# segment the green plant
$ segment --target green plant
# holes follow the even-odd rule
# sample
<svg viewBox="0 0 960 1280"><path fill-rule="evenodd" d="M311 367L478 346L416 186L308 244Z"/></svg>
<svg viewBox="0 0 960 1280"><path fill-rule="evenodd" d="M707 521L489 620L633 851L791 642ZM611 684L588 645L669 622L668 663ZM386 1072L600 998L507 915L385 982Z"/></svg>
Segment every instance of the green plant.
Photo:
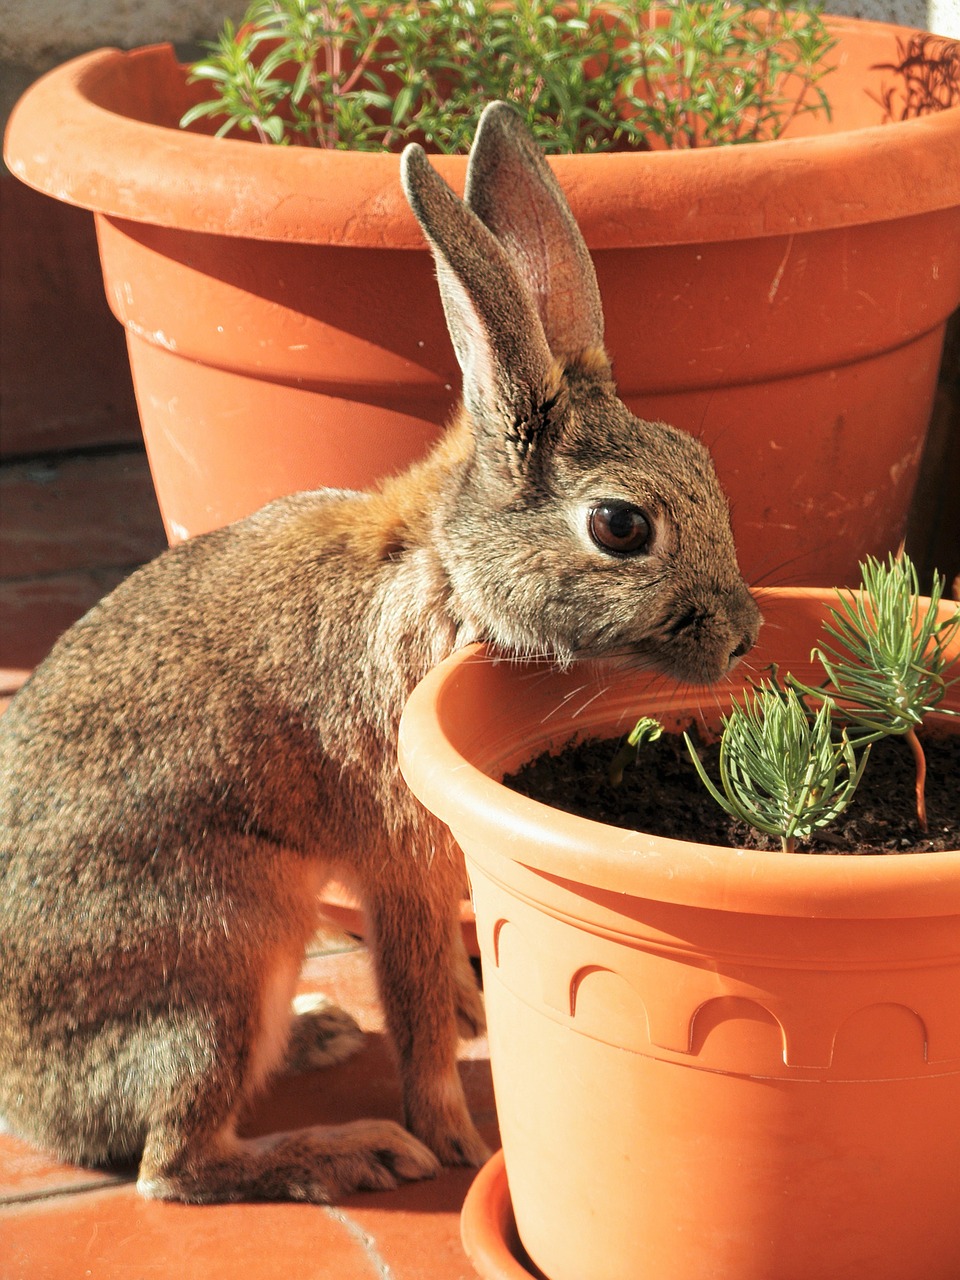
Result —
<svg viewBox="0 0 960 1280"><path fill-rule="evenodd" d="M609 767L609 779L612 785L618 786L622 781L625 768L630 764L635 762L643 745L657 740L662 736L663 727L656 719L649 717L641 717L615 755Z"/></svg>
<svg viewBox="0 0 960 1280"><path fill-rule="evenodd" d="M677 0L658 9L651 0L569 0L559 7L548 0L424 0L395 3L389 0L254 0L239 27L227 22L207 56L191 66L191 82L208 82L215 96L184 113L184 127L203 117L223 118L217 133L252 132L263 142L359 149L396 148L415 137L441 153L467 150L484 103L496 97L513 101L545 150L585 152L648 146L651 135L676 148L777 138L799 113L830 109L820 83L828 68L823 61L833 44L813 0L696 0Z"/></svg>
<svg viewBox="0 0 960 1280"><path fill-rule="evenodd" d="M688 733L683 735L694 764L705 787L724 810L758 830L779 837L784 851L795 851L796 841L833 822L847 806L862 776L869 751L869 747L858 762L845 732L837 742L833 731L832 706L827 699L813 715L795 689L771 683L759 685L724 717L720 753L721 793L705 771Z"/></svg>
<svg viewBox="0 0 960 1280"><path fill-rule="evenodd" d="M938 622L938 608L944 588L944 577L935 573L926 610L921 613L918 573L909 556L890 556L886 565L871 557L860 565L863 579L860 591L842 594L840 606L830 610L832 621L824 627L831 638L812 652L827 672L828 684L819 690L791 681L795 688L820 697L829 697L854 731L859 746L889 735L904 735L913 753L916 770L916 798L918 823L924 832L928 826L925 799L926 760L917 731L926 715L938 708L952 682L945 677L952 664L946 657L946 646L960 627L960 613Z"/></svg>
<svg viewBox="0 0 960 1280"><path fill-rule="evenodd" d="M634 15L629 54L640 71L625 78L625 100L638 128L662 139L670 149L778 139L797 115L822 110L830 117L829 101L819 83L830 69L823 61L834 43L820 20L821 6L772 0L768 3L731 4L728 0L704 0L700 3L677 3L666 6L666 24L642 27ZM635 13L650 6L623 6Z"/></svg>

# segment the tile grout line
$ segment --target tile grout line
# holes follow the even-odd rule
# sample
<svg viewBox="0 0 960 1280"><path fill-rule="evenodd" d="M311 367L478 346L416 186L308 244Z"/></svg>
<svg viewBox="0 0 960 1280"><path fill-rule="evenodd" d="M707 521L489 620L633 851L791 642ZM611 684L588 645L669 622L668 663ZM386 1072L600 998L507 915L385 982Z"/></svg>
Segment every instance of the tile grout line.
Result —
<svg viewBox="0 0 960 1280"><path fill-rule="evenodd" d="M135 1178L128 1176L118 1175L114 1177L108 1176L86 1183L79 1183L73 1186L44 1189L40 1188L32 1191L5 1193L0 1193L0 1209L40 1201L86 1194L100 1190L112 1189L120 1186L135 1185Z"/></svg>
<svg viewBox="0 0 960 1280"><path fill-rule="evenodd" d="M344 1210L331 1206L322 1206L328 1217L339 1223L361 1246L376 1272L378 1280L396 1280L394 1272L378 1251L374 1237L364 1230Z"/></svg>

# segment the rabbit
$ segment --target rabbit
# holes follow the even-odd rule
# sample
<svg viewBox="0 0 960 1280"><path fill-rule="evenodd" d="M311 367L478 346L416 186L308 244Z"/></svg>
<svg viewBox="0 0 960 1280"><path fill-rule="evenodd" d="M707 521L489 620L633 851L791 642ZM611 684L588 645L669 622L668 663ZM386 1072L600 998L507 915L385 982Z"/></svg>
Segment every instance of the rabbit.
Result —
<svg viewBox="0 0 960 1280"><path fill-rule="evenodd" d="M688 434L634 417L618 398L604 346L600 294L589 254L555 176L511 105L490 103L477 127L463 200L446 185L418 145L407 146L400 163L404 190L432 251L445 315L463 380L462 405L432 454L369 492L321 490L284 497L232 525L172 547L129 577L62 636L0 719L0 1113L12 1131L72 1162L136 1165L141 1195L195 1203L268 1198L330 1203L351 1192L434 1176L442 1165L478 1165L489 1154L469 1115L456 1065L457 1037L483 1030L483 1003L463 946L457 907L465 884L462 858L444 827L417 804L399 777L394 751L401 706L420 677L462 644L485 640L493 655L632 663L703 683L720 679L755 643L760 613L738 567L726 504L706 448ZM401 1079L405 1125L372 1119L249 1140L236 1132L242 1110L274 1074L344 1059L361 1037L350 1015L322 1001L295 1008L293 994L325 880L333 876L353 883L368 915L370 949Z"/></svg>

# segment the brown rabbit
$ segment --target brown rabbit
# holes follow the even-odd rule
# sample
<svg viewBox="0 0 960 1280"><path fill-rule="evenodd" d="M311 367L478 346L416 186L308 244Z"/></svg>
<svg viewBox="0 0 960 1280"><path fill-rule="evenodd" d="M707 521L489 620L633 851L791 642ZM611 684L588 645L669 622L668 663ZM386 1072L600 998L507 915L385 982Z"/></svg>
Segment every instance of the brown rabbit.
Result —
<svg viewBox="0 0 960 1280"><path fill-rule="evenodd" d="M706 449L685 434L634 418L617 398L603 346L600 299L590 258L554 177L510 106L495 102L484 113L471 155L465 201L452 194L416 146L403 153L404 188L430 243L464 386L464 410L428 459L369 494L322 491L280 499L249 518L170 550L134 574L64 635L0 721L0 1112L15 1131L73 1161L99 1163L138 1158L142 1194L197 1202L259 1197L329 1201L348 1192L433 1175L441 1163L478 1163L486 1153L466 1108L455 1060L457 1034L480 1030L484 1015L456 922L463 866L445 830L412 800L394 765L399 711L418 678L460 644L482 638L506 654L544 653L561 662L610 656L700 680L720 679L755 640L759 613L738 571L726 507ZM235 1133L239 1111L273 1071L341 1059L357 1044L357 1025L333 1006L295 1013L290 1004L323 882L331 875L353 882L367 910L382 1002L400 1062L407 1129L379 1119L246 1141Z"/></svg>

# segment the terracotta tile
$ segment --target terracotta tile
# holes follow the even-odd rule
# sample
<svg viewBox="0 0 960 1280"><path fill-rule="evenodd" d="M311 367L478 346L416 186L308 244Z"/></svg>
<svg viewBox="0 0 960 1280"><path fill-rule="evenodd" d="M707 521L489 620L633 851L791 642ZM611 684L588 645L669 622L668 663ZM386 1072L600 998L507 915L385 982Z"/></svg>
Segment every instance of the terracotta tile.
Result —
<svg viewBox="0 0 960 1280"><path fill-rule="evenodd" d="M475 1280L476 1273L467 1259L460 1242L460 1212L467 1192L476 1174L475 1169L445 1169L437 1179L403 1186L395 1192L355 1195L345 1200L342 1207L358 1227L375 1239L378 1253L389 1263L391 1280ZM471 1085L469 1074L465 1079L468 1101L480 1132L493 1151L499 1147L499 1136L495 1119L488 1061Z"/></svg>
<svg viewBox="0 0 960 1280"><path fill-rule="evenodd" d="M193 1206L145 1201L130 1185L119 1189L56 1198L0 1209L0 1236L3 1240L4 1280L113 1280L153 1276L192 1280L236 1280L240 1277L262 1280L315 1280L319 1275L335 1280L384 1280L386 1273L375 1248L341 1210L294 1204L256 1204Z"/></svg>
<svg viewBox="0 0 960 1280"><path fill-rule="evenodd" d="M307 955L312 958L356 951L362 947L362 941L356 936L347 932L334 923L324 919L318 927L307 949Z"/></svg>
<svg viewBox="0 0 960 1280"><path fill-rule="evenodd" d="M475 1170L447 1170L436 1181L403 1187L398 1193L381 1193L351 1197L342 1207L356 1225L374 1239L378 1254L388 1263L390 1280L475 1280L476 1273L467 1258L460 1242L459 1214L466 1192L475 1174Z"/></svg>
<svg viewBox="0 0 960 1280"><path fill-rule="evenodd" d="M299 990L323 992L355 1017L367 1034L363 1047L348 1061L325 1069L276 1079L243 1121L242 1132L253 1135L310 1124L335 1123L367 1117L401 1119L399 1079L393 1050L386 1033L376 992L371 955L364 949L347 952L309 958L305 963ZM478 1125L492 1146L496 1144L495 1113L486 1037L460 1044L460 1069L469 1105Z"/></svg>
<svg viewBox="0 0 960 1280"><path fill-rule="evenodd" d="M352 1014L366 1031L381 1031L384 1026L382 1012L378 1000L371 956L364 947L337 955L308 957L302 970L299 991L322 991Z"/></svg>

